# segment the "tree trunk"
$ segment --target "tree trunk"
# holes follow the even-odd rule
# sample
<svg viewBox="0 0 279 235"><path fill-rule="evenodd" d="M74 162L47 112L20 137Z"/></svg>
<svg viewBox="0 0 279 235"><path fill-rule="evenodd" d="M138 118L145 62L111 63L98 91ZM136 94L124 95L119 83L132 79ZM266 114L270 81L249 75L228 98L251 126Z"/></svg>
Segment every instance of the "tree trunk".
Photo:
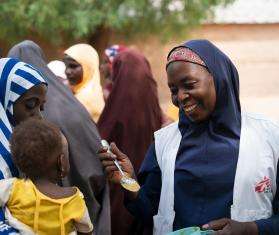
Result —
<svg viewBox="0 0 279 235"><path fill-rule="evenodd" d="M88 43L94 47L97 51L101 59L105 49L109 44L112 33L112 30L109 28L103 26L99 26L95 31L95 32L88 36Z"/></svg>
<svg viewBox="0 0 279 235"><path fill-rule="evenodd" d="M101 26L95 30L95 32L88 36L88 43L94 47L98 53L99 55L100 63L101 63L103 58L104 50L108 47L112 33L112 30L103 26ZM101 85L103 85L105 83L101 75Z"/></svg>

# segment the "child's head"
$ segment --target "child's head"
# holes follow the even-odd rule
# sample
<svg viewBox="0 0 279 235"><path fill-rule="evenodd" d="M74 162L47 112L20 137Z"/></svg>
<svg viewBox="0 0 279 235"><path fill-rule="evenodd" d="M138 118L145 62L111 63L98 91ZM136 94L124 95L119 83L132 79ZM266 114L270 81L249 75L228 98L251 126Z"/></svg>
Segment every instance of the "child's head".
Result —
<svg viewBox="0 0 279 235"><path fill-rule="evenodd" d="M61 132L58 127L45 120L31 119L23 122L16 126L13 132L10 143L11 145L11 152L15 163L20 170L25 174L27 178L34 179L38 179L45 178L51 180L57 180L66 176L69 170L68 147L67 140Z"/></svg>

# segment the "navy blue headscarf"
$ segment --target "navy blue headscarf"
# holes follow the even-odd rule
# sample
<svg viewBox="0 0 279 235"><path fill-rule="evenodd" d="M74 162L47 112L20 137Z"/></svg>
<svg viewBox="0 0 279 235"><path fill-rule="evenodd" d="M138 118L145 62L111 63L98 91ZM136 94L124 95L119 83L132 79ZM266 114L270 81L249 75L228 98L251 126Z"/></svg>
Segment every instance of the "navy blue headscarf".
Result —
<svg viewBox="0 0 279 235"><path fill-rule="evenodd" d="M238 73L234 65L228 57L223 52L210 42L206 40L191 40L177 47L183 46L190 49L198 55L203 61L206 64L207 68L213 77L216 91L216 104L215 109L211 116L210 120L208 120L208 126L212 127L214 132L216 131L218 135L239 139L240 135L241 121L241 110L239 98L239 78ZM195 126L199 126L189 120L184 114L184 112L180 111L180 126L182 127L186 125L191 128ZM169 54L170 55L173 50L177 48L176 46Z"/></svg>
<svg viewBox="0 0 279 235"><path fill-rule="evenodd" d="M237 157L239 150L239 145L241 126L241 110L239 96L239 78L237 70L231 61L223 52L210 42L206 40L192 40L180 45L190 49L200 57L206 65L213 78L216 91L216 102L215 109L208 120L201 123L194 123L185 115L183 110L180 110L179 115L179 128L183 136L182 142L180 148L186 140L189 143L191 136L195 136L194 138L196 143L194 145L199 146L207 142L211 144L204 145L208 148L212 148L221 152L223 148L218 148L225 145L222 144L226 142L231 149L231 154ZM196 137L203 132L207 132L206 139L203 134L200 139ZM175 48L168 54L170 55ZM206 151L208 154L212 151Z"/></svg>
<svg viewBox="0 0 279 235"><path fill-rule="evenodd" d="M214 204L208 204L207 214L211 219L220 216L229 216L229 207L232 203L232 191L236 169L238 157L241 126L241 111L239 97L239 82L238 73L234 65L226 55L210 42L205 40L193 40L181 45L190 49L200 57L213 77L216 91L216 102L215 109L208 120L198 123L191 121L185 114L183 110L180 110L179 117L179 129L182 134L182 138L176 160L175 183L175 205L179 205L186 200L191 204L198 205L197 201L201 196L207 198L216 198L217 203L221 202L229 206L223 207L219 207ZM176 208L176 216L174 228L179 228L192 225L197 223L197 219L192 215L192 210L187 211L184 207ZM199 215L199 223L207 223L208 216ZM190 191L184 192L188 187L192 187ZM221 194L224 199L217 200ZM183 197L178 196L183 194Z"/></svg>

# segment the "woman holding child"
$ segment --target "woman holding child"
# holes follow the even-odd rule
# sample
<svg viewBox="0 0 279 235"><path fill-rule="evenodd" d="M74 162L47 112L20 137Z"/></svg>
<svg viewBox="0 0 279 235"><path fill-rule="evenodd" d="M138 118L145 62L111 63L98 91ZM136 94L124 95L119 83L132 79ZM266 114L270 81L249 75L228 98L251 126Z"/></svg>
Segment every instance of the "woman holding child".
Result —
<svg viewBox="0 0 279 235"><path fill-rule="evenodd" d="M154 222L154 234L164 235L172 231L191 226L199 226L205 229L213 229L217 235L236 235L279 234L279 193L277 189L279 182L277 170L279 154L279 126L275 123L262 117L241 112L239 97L239 86L238 73L234 65L226 55L210 42L205 40L193 40L173 48L169 53L166 66L168 81L173 103L179 108L179 121L172 124L155 132L155 141L149 148L139 174L138 179L142 186L137 193L126 192L126 206L131 213L149 223ZM101 150L100 156L109 178L115 182L119 182L120 175L111 159L116 157L126 173L135 178L134 171L128 157L119 150L116 145L111 144L113 155L107 153L105 148Z"/></svg>
<svg viewBox="0 0 279 235"><path fill-rule="evenodd" d="M11 157L9 142L14 127L21 122L31 117L42 118L41 111L43 109L46 97L47 85L41 73L30 65L19 61L15 59L3 58L0 61L0 105L0 111L1 123L0 128L1 132L0 141L0 179L7 179L11 177L15 177L19 175L19 173ZM2 226L4 219L4 213L1 209L0 214L1 221L0 223Z"/></svg>
<svg viewBox="0 0 279 235"><path fill-rule="evenodd" d="M69 144L69 158L71 167L68 176L62 180L63 186L78 186L84 196L91 220L94 226L94 230L96 234L111 235L109 195L108 184L105 178L104 173L96 152L100 145L100 139L98 131L88 112L78 100L74 96L70 90L61 82L56 77L50 70L47 65L43 51L38 45L31 41L23 41L12 48L9 52L8 56L18 58L24 62L32 64L42 72L48 84L47 101L43 112L44 118L58 126L66 137Z"/></svg>
<svg viewBox="0 0 279 235"><path fill-rule="evenodd" d="M85 203L82 193L77 187L61 187L57 183L68 174L70 168L69 166L68 145L67 140L58 127L42 119L30 118L15 127L10 142L13 161L24 176L24 178L11 178L0 181L0 206L5 206L6 210L6 218L10 225L19 230L21 235L50 234L56 235L79 234L88 235L92 234L93 227Z"/></svg>

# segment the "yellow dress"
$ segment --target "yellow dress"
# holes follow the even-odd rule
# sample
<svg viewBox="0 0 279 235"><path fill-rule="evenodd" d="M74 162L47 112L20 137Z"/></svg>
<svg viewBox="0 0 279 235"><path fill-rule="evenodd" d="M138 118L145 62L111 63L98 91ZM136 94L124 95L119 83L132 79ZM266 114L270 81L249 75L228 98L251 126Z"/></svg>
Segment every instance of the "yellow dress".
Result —
<svg viewBox="0 0 279 235"><path fill-rule="evenodd" d="M77 192L73 195L69 197L60 199L53 199L41 193L30 180L11 178L11 179L0 180L0 188L2 189L0 195L0 206L6 206L13 217L33 230L34 234L45 235L62 235L77 231L87 233L94 229L89 217L87 208L84 201L82 193L76 188Z"/></svg>

